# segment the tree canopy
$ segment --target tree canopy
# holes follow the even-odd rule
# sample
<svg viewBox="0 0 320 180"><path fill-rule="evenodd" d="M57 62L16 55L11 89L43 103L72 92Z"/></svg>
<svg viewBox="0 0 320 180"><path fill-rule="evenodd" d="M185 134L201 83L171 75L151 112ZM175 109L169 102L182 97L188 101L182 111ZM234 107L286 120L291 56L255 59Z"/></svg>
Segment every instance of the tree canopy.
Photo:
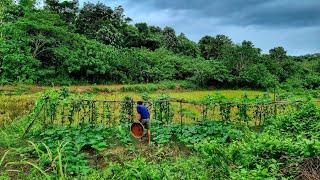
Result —
<svg viewBox="0 0 320 180"><path fill-rule="evenodd" d="M86 3L80 8L77 0L68 1L50 0L45 0L44 8L37 8L35 0L22 0L18 3L8 0L3 0L0 7L1 21L0 33L0 83L18 82L48 84L53 83L109 83L156 82L164 80L186 80L201 86L268 88L281 84L286 87L311 88L320 88L320 54L295 57L287 55L286 50L282 47L271 48L268 54L264 54L251 41L244 41L238 44L234 42L227 36L222 34L213 36L207 35L201 38L198 43L191 40L183 33L177 34L173 28L152 26L144 22L133 24L131 19L125 15L124 10L121 6L112 8L102 3Z"/></svg>

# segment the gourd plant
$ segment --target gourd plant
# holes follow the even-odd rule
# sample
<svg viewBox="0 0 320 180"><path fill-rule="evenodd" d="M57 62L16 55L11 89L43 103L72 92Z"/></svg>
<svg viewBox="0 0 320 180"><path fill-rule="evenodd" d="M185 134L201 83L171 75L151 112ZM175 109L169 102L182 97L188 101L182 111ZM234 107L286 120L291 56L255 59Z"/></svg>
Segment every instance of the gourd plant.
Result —
<svg viewBox="0 0 320 180"><path fill-rule="evenodd" d="M77 109L77 106L79 110L78 101L71 101L70 106L70 108L67 115L67 118L69 122L69 126L70 125L74 122L74 116Z"/></svg>
<svg viewBox="0 0 320 180"><path fill-rule="evenodd" d="M120 116L120 122L126 124L131 123L129 122L133 122L134 111L133 110L133 99L130 97L126 96L126 98L125 96L121 103Z"/></svg>
<svg viewBox="0 0 320 180"><path fill-rule="evenodd" d="M112 120L112 115L110 107L110 103L105 101L104 101L102 105L102 110L103 112L101 114L101 124L106 124L111 125L113 123Z"/></svg>
<svg viewBox="0 0 320 180"><path fill-rule="evenodd" d="M65 98L69 96L69 92L67 90L63 89L59 91L53 90L49 90L44 93L37 101L33 109L26 118L27 121L30 122L26 129L23 135L27 134L34 125L37 120L38 120L42 121L40 122L41 126L46 126L51 123L53 123L56 118L57 108L59 104L62 97ZM43 113L44 118L43 119L39 118L41 117L41 113ZM49 116L49 122L46 121Z"/></svg>
<svg viewBox="0 0 320 180"><path fill-rule="evenodd" d="M218 105L217 101L218 103L217 97L209 96L207 96L201 100L200 103L201 105L202 103L202 112L201 110L202 116L202 120L208 120L213 118L217 118L215 116L215 112L217 105L218 107Z"/></svg>
<svg viewBox="0 0 320 180"><path fill-rule="evenodd" d="M231 121L231 109L233 106L233 104L229 102L220 102L220 104L219 109L222 120L225 122Z"/></svg>
<svg viewBox="0 0 320 180"><path fill-rule="evenodd" d="M271 107L272 103L271 97L266 94L265 93L262 97L258 96L255 99L254 107L253 111L253 116L255 120L255 125L262 125L263 121L268 117L271 115L272 111Z"/></svg>
<svg viewBox="0 0 320 180"><path fill-rule="evenodd" d="M98 123L99 111L97 109L97 102L93 100L91 100L90 103L90 122L91 124Z"/></svg>
<svg viewBox="0 0 320 180"><path fill-rule="evenodd" d="M153 107L153 105L151 97L148 95L150 94L144 93L141 95L142 102L143 101L145 106L151 111Z"/></svg>
<svg viewBox="0 0 320 180"><path fill-rule="evenodd" d="M247 124L247 126L250 119L249 114L248 116L248 111L250 107L249 106L248 102L249 100L247 94L245 94L242 98L240 102L240 103L237 104L238 111L237 116L238 114L238 120L240 123L243 122Z"/></svg>
<svg viewBox="0 0 320 180"><path fill-rule="evenodd" d="M44 98L46 99L46 107L45 113L46 111L47 115L46 117L50 117L50 123L53 124L56 117L57 108L60 102L60 97L59 93L58 93L54 91L48 91L50 92L46 93Z"/></svg>
<svg viewBox="0 0 320 180"><path fill-rule="evenodd" d="M231 109L233 106L233 104L231 102L227 101L227 99L223 96L219 95L214 98L211 99L216 102L218 105L219 114L220 114L222 121L227 122L227 121L231 121Z"/></svg>
<svg viewBox="0 0 320 180"><path fill-rule="evenodd" d="M173 117L174 115L172 111L172 107L170 101L170 97L166 95L160 95L154 102L154 109L155 119L161 123L162 124L167 124L172 123Z"/></svg>

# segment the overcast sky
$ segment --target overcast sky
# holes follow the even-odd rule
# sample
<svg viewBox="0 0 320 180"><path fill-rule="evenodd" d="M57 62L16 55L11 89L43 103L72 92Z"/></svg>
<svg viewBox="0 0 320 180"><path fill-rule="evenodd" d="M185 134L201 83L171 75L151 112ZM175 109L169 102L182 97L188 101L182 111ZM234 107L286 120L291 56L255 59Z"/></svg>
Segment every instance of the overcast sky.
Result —
<svg viewBox="0 0 320 180"><path fill-rule="evenodd" d="M124 7L126 16L132 18L134 23L139 22L144 22L161 27L170 26L174 28L178 34L182 32L195 42L205 35L212 35L223 34L231 37L234 42L239 43L244 40L249 40L253 42L255 46L260 48L266 53L270 49L276 46L282 46L287 50L289 55L299 55L311 53L320 53L320 0L80 0L80 5L84 2L91 2L95 3L99 1L109 6L113 7L120 5Z"/></svg>

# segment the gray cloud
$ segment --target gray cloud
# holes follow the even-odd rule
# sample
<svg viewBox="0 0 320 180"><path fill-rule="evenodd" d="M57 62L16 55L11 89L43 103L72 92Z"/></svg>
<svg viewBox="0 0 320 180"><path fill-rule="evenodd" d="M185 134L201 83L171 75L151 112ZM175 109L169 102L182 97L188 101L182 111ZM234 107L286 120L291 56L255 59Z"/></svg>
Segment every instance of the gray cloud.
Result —
<svg viewBox="0 0 320 180"><path fill-rule="evenodd" d="M197 41L205 35L209 35L224 34L230 36L237 44L244 40L251 40L257 47L261 48L266 52L270 49L276 46L282 46L287 50L289 54L296 55L311 53L320 52L320 0L88 0L91 2L102 2L110 6L123 5L126 15L132 18L136 22L144 22L162 27L167 26L171 26L175 28L178 33L183 32L192 40Z"/></svg>
<svg viewBox="0 0 320 180"><path fill-rule="evenodd" d="M145 8L165 9L174 10L187 10L195 16L199 18L204 17L212 17L219 18L225 23L243 25L279 26L309 26L320 25L320 0L307 0L303 1L299 0L232 0L225 1L217 0L143 0L132 0L127 2L128 6L134 6L138 4L144 4Z"/></svg>

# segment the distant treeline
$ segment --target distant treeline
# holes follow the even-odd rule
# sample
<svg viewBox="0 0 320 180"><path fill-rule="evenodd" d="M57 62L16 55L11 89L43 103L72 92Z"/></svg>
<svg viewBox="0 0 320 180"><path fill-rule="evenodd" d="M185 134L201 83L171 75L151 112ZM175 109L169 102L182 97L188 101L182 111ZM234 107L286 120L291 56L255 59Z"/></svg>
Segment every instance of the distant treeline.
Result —
<svg viewBox="0 0 320 180"><path fill-rule="evenodd" d="M36 0L22 0L18 3L14 3L10 0L1 0L0 11L1 32L0 37L0 80L1 84L16 82L44 84L111 83L133 83L156 82L166 80L187 80L200 86L264 88L269 88L280 85L287 88L307 88L314 89L320 87L320 55L316 54L296 57L288 56L284 48L276 47L270 50L268 54L262 54L261 49L257 48L249 41L244 41L240 44L236 44L228 37L224 35L208 36L202 37L198 43L189 40L184 34L176 35L174 29L169 27L161 28L142 23L132 24L131 19L125 16L122 6L112 8L100 3L95 4L86 3L80 8L77 0L72 1L44 0L44 7L38 8L35 4Z"/></svg>

